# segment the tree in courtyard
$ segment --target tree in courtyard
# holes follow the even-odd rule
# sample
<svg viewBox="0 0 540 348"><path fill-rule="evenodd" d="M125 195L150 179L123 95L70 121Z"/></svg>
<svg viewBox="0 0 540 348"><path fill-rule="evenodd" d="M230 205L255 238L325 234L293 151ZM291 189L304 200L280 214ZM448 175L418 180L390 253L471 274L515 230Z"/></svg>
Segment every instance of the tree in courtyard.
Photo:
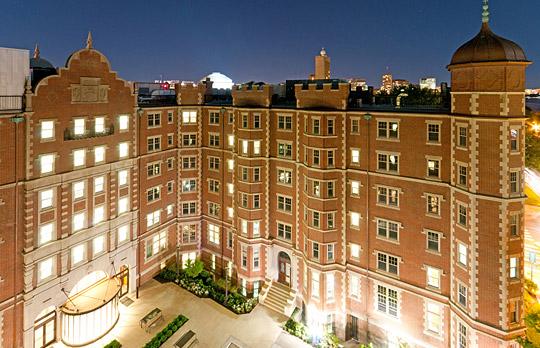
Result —
<svg viewBox="0 0 540 348"><path fill-rule="evenodd" d="M526 327L525 336L517 338L518 343L523 347L528 348L540 347L540 305L538 302L537 297L538 287L533 281L526 279L524 283L524 307L525 313L524 320Z"/></svg>

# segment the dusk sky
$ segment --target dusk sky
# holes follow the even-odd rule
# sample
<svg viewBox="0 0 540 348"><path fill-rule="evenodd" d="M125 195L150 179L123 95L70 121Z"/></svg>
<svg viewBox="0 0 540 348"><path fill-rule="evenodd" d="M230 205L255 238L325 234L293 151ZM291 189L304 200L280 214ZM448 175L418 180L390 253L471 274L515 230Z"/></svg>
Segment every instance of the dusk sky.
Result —
<svg viewBox="0 0 540 348"><path fill-rule="evenodd" d="M266 0L239 1L231 0L133 0L129 1L77 0L2 0L0 46L31 49L39 42L42 57L56 66L63 66L70 53L83 47L88 30L92 31L95 48L104 53L122 78L135 81L150 81L162 77L166 79L197 80L213 71L219 71L231 77L237 83L253 80L271 82L307 77L314 69L313 57L324 45L332 61L332 78L358 77L367 79L370 85L380 86L380 75L388 68L395 78L404 78L416 83L421 76L435 76L439 82L450 80L446 67L454 50L478 33L481 23L481 0ZM538 0L490 0L491 26L495 33L518 43L524 48L529 60L539 61L528 69L528 87L540 87L540 41L536 32L540 4Z"/></svg>

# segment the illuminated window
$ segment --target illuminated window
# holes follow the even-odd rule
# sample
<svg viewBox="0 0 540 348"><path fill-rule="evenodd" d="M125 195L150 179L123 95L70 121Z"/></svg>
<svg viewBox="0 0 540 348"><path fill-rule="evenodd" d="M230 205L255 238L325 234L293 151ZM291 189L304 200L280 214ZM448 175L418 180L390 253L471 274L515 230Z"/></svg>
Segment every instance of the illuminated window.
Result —
<svg viewBox="0 0 540 348"><path fill-rule="evenodd" d="M333 301L335 297L335 278L333 273L328 273L325 275L326 281L326 297L327 301Z"/></svg>
<svg viewBox="0 0 540 348"><path fill-rule="evenodd" d="M53 189L48 189L39 192L40 208L41 209L45 209L53 206Z"/></svg>
<svg viewBox="0 0 540 348"><path fill-rule="evenodd" d="M311 296L314 298L319 298L320 286L320 275L318 272L312 271L311 274Z"/></svg>
<svg viewBox="0 0 540 348"><path fill-rule="evenodd" d="M428 302L425 307L426 309L426 326L427 330L434 333L439 335L442 334L442 307L439 305L432 302Z"/></svg>
<svg viewBox="0 0 540 348"><path fill-rule="evenodd" d="M462 243L458 243L458 261L461 265L466 266L467 266L468 261L467 252L467 247L466 245Z"/></svg>
<svg viewBox="0 0 540 348"><path fill-rule="evenodd" d="M104 206L98 206L94 208L93 217L93 224L95 225L105 220L105 211Z"/></svg>
<svg viewBox="0 0 540 348"><path fill-rule="evenodd" d="M356 196L358 196L360 193L360 182L358 181L351 181L351 195Z"/></svg>
<svg viewBox="0 0 540 348"><path fill-rule="evenodd" d="M77 182L73 183L73 199L75 200L81 198L85 196L85 181L79 181L81 182Z"/></svg>
<svg viewBox="0 0 540 348"><path fill-rule="evenodd" d="M118 214L121 214L127 212L129 209L129 197L121 197L118 201Z"/></svg>
<svg viewBox="0 0 540 348"><path fill-rule="evenodd" d="M351 227L355 228L359 228L360 224L360 214L356 212L350 212L350 219Z"/></svg>
<svg viewBox="0 0 540 348"><path fill-rule="evenodd" d="M38 245L40 246L45 244L53 240L54 236L53 237L54 227L54 222L50 222L40 226L38 238Z"/></svg>
<svg viewBox="0 0 540 348"><path fill-rule="evenodd" d="M360 297L360 283L359 285L360 280L358 276L351 274L349 274L349 293L351 298L359 299Z"/></svg>
<svg viewBox="0 0 540 348"><path fill-rule="evenodd" d="M74 126L73 133L76 135L84 135L85 131L85 119L80 118L78 119L74 119Z"/></svg>
<svg viewBox="0 0 540 348"><path fill-rule="evenodd" d="M230 183L227 184L228 189L228 193L231 194L235 193L234 192L234 184Z"/></svg>
<svg viewBox="0 0 540 348"><path fill-rule="evenodd" d="M282 169L278 169L278 173L277 177L278 179L278 183L283 184L288 186L292 185L292 171L290 170Z"/></svg>
<svg viewBox="0 0 540 348"><path fill-rule="evenodd" d="M118 185L121 186L127 185L128 181L128 170L121 170L119 171L118 172Z"/></svg>
<svg viewBox="0 0 540 348"><path fill-rule="evenodd" d="M241 141L242 149L242 154L244 154L244 155L248 154L248 148L249 142L247 140L243 140Z"/></svg>
<svg viewBox="0 0 540 348"><path fill-rule="evenodd" d="M166 208L167 214L168 216L169 214L169 216L173 214L174 209L174 205L173 204L169 204L169 206L168 204Z"/></svg>
<svg viewBox="0 0 540 348"><path fill-rule="evenodd" d="M85 212L81 212L73 215L72 219L73 225L73 230L74 232L82 229L85 227L86 220L86 216Z"/></svg>
<svg viewBox="0 0 540 348"><path fill-rule="evenodd" d="M197 112L195 111L183 111L182 114L182 118L183 124L193 124L197 122Z"/></svg>
<svg viewBox="0 0 540 348"><path fill-rule="evenodd" d="M234 208L232 207L227 207L227 213L229 218L232 219L234 216Z"/></svg>
<svg viewBox="0 0 540 348"><path fill-rule="evenodd" d="M354 259L359 259L360 257L360 246L357 244L350 243L350 257Z"/></svg>
<svg viewBox="0 0 540 348"><path fill-rule="evenodd" d="M430 194L426 194L426 200L427 204L426 209L428 214L439 216L440 214L440 196Z"/></svg>
<svg viewBox="0 0 540 348"><path fill-rule="evenodd" d="M118 118L119 126L119 130L127 130L129 127L129 115L120 115Z"/></svg>
<svg viewBox="0 0 540 348"><path fill-rule="evenodd" d="M128 156L129 154L129 143L125 142L119 144L119 156L120 158L124 158Z"/></svg>
<svg viewBox="0 0 540 348"><path fill-rule="evenodd" d="M438 269L434 268L430 266L426 266L427 280L427 284L428 286L433 288L440 289L440 281L441 271Z"/></svg>
<svg viewBox="0 0 540 348"><path fill-rule="evenodd" d="M259 140L255 140L254 142L253 140L253 144L254 154L256 155L260 155L261 151L261 142Z"/></svg>
<svg viewBox="0 0 540 348"><path fill-rule="evenodd" d="M85 244L81 244L76 246L71 249L71 260L72 266L76 265L84 261L85 257L86 249Z"/></svg>
<svg viewBox="0 0 540 348"><path fill-rule="evenodd" d="M94 148L94 161L96 164L101 162L105 161L105 146L99 146Z"/></svg>
<svg viewBox="0 0 540 348"><path fill-rule="evenodd" d="M515 279L519 278L519 261L517 257L511 257L509 261L509 277L513 279Z"/></svg>
<svg viewBox="0 0 540 348"><path fill-rule="evenodd" d="M99 193L104 191L104 176L94 177L94 193Z"/></svg>
<svg viewBox="0 0 540 348"><path fill-rule="evenodd" d="M94 129L95 133L103 133L105 130L105 118L103 117L96 117L94 120Z"/></svg>
<svg viewBox="0 0 540 348"><path fill-rule="evenodd" d="M161 174L161 165L158 161L157 163L152 163L147 165L147 177L153 177Z"/></svg>
<svg viewBox="0 0 540 348"><path fill-rule="evenodd" d="M93 239L92 245L92 249L93 253L94 256L102 253L105 249L105 237L102 235Z"/></svg>
<svg viewBox="0 0 540 348"><path fill-rule="evenodd" d="M42 281L52 276L54 271L54 257L53 257L46 259L38 263L38 281Z"/></svg>
<svg viewBox="0 0 540 348"><path fill-rule="evenodd" d="M352 149L351 152L351 160L352 164L359 164L360 160L360 150L356 149Z"/></svg>
<svg viewBox="0 0 540 348"><path fill-rule="evenodd" d="M158 254L163 251L167 249L168 245L168 238L167 231L163 231L159 233L154 235L151 240L147 240L146 243L146 259L147 259Z"/></svg>
<svg viewBox="0 0 540 348"><path fill-rule="evenodd" d="M228 159L227 161L228 169L229 171L233 171L234 169L234 160L232 159Z"/></svg>
<svg viewBox="0 0 540 348"><path fill-rule="evenodd" d="M147 214L147 227L150 227L159 223L160 221L160 210L156 210L156 211Z"/></svg>
<svg viewBox="0 0 540 348"><path fill-rule="evenodd" d="M252 223L252 227L253 235L254 237L258 237L260 234L260 223L259 221L255 221Z"/></svg>
<svg viewBox="0 0 540 348"><path fill-rule="evenodd" d="M86 163L85 156L86 152L85 149L78 149L73 151L73 166L76 167L84 166Z"/></svg>
<svg viewBox="0 0 540 348"><path fill-rule="evenodd" d="M234 147L235 137L235 136L231 134L229 135L228 136L228 146L230 147Z"/></svg>
<svg viewBox="0 0 540 348"><path fill-rule="evenodd" d="M42 140L50 139L54 138L54 121L41 121L40 126L40 135Z"/></svg>
<svg viewBox="0 0 540 348"><path fill-rule="evenodd" d="M209 242L219 245L220 243L220 227L216 225L212 224L208 224L208 238Z"/></svg>
<svg viewBox="0 0 540 348"><path fill-rule="evenodd" d="M45 174L52 173L54 169L54 161L55 155L51 154L48 154L44 155L40 155L39 160L40 158L40 172L41 174Z"/></svg>
<svg viewBox="0 0 540 348"><path fill-rule="evenodd" d="M118 236L118 243L121 243L128 240L129 236L129 225L123 225L119 227L117 232Z"/></svg>

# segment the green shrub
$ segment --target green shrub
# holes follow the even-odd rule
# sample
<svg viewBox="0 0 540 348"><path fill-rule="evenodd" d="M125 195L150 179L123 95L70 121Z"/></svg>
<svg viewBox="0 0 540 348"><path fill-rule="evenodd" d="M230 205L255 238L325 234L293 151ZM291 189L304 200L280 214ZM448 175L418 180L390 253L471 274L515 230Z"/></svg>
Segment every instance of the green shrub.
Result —
<svg viewBox="0 0 540 348"><path fill-rule="evenodd" d="M121 348L122 346L118 340L114 339L114 340L105 345L103 348Z"/></svg>
<svg viewBox="0 0 540 348"><path fill-rule="evenodd" d="M146 348L159 348L169 338L184 324L188 321L188 318L182 315L179 315L174 319L163 329L159 332L148 342L142 347Z"/></svg>
<svg viewBox="0 0 540 348"><path fill-rule="evenodd" d="M202 261L198 259L194 260L196 261L187 260L185 267L184 272L188 277L193 278L197 278L201 273L204 269L204 265Z"/></svg>

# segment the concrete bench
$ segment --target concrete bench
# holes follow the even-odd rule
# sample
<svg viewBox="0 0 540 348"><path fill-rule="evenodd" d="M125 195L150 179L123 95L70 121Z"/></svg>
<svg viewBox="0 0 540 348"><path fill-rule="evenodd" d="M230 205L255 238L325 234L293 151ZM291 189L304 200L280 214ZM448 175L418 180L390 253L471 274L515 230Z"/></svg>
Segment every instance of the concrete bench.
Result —
<svg viewBox="0 0 540 348"><path fill-rule="evenodd" d="M140 327L144 329L147 333L149 331L151 326L155 324L160 320L164 320L162 313L162 312L159 308L155 308L150 312L143 317L140 321Z"/></svg>
<svg viewBox="0 0 540 348"><path fill-rule="evenodd" d="M192 330L190 330L184 334L174 345L175 348L187 348L191 347L196 343L198 342L196 335Z"/></svg>

